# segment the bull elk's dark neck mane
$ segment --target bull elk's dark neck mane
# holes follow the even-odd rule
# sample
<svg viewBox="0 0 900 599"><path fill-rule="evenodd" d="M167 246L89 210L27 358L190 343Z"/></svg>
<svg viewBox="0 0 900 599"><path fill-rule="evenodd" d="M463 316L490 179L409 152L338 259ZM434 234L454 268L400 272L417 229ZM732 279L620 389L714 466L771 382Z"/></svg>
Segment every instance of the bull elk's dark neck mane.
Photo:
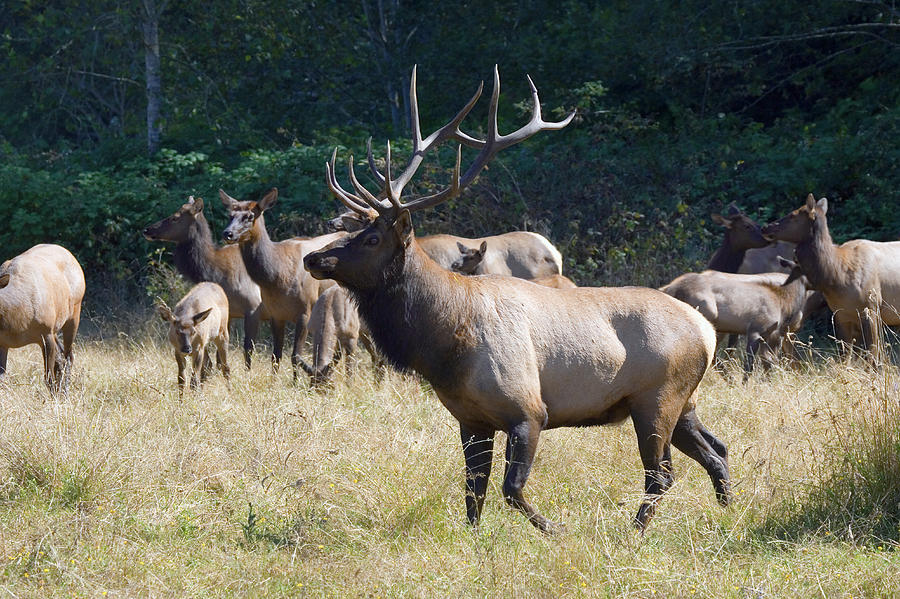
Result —
<svg viewBox="0 0 900 599"><path fill-rule="evenodd" d="M239 245L241 254L248 272L253 280L259 284L275 285L278 277L278 259L275 252L275 244L268 235L262 213L254 222L247 240L240 240Z"/></svg>
<svg viewBox="0 0 900 599"><path fill-rule="evenodd" d="M845 278L847 274L842 266L836 247L832 240L827 224L827 219L823 213L818 212L811 224L811 236L796 246L795 253L798 262L812 287L816 289L833 285Z"/></svg>
<svg viewBox="0 0 900 599"><path fill-rule="evenodd" d="M173 254L176 268L193 283L198 283L204 281L217 280L217 272L213 265L213 257L217 248L214 243L209 225L202 212L198 212L194 217L193 221L188 230L187 239L177 242Z"/></svg>
<svg viewBox="0 0 900 599"><path fill-rule="evenodd" d="M468 312L466 308L469 285L464 277L441 268L413 241L405 251L397 255L391 265L385 271L381 283L369 290L347 288L369 330L379 350L394 367L404 371L414 370L439 389L456 381L454 363L458 355L460 324L465 328ZM457 282L448 281L453 277Z"/></svg>

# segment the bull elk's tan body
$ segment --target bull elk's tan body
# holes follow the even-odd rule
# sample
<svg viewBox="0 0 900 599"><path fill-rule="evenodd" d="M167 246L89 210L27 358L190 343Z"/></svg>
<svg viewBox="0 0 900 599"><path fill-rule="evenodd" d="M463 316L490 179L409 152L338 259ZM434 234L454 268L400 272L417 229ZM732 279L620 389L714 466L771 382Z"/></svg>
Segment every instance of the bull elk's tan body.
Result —
<svg viewBox="0 0 900 599"><path fill-rule="evenodd" d="M330 281L319 281L310 276L303 268L302 260L307 253L316 250L345 235L345 233L334 233L312 238L296 238L275 242L271 240L266 229L263 213L273 205L277 198L277 190L272 189L259 201L238 201L220 190L220 198L229 211L231 221L223 232L223 239L228 243L237 243L245 266L251 278L260 287L264 306L272 324L275 341L274 363L276 367L281 360L285 326L288 321L295 324L295 333L291 359L296 379L302 348L307 336L309 318L312 308L322 291L334 284Z"/></svg>
<svg viewBox="0 0 900 599"><path fill-rule="evenodd" d="M0 377L5 373L9 349L37 343L42 349L45 381L52 391L59 391L66 373L73 363L73 345L79 324L85 284L83 271L74 256L63 247L51 244L39 244L0 265ZM61 347L57 336L61 332L63 338Z"/></svg>
<svg viewBox="0 0 900 599"><path fill-rule="evenodd" d="M775 353L788 333L794 332L802 321L807 294L806 283L801 275L788 283L788 274L774 273L744 275L707 270L699 273L687 273L676 278L660 290L695 308L712 323L719 335L740 334L748 336L745 361L745 377L751 372L757 355L761 357L765 366L771 366Z"/></svg>
<svg viewBox="0 0 900 599"><path fill-rule="evenodd" d="M209 225L203 213L204 204L202 198L191 198L170 216L145 228L143 234L149 240L175 242L174 261L179 272L193 283L208 281L218 284L228 297L229 319L240 318L244 320L244 337L243 344L245 364L250 369L252 352L261 321L266 318L260 288L250 277L246 269L238 246L217 247L214 243Z"/></svg>
<svg viewBox="0 0 900 599"><path fill-rule="evenodd" d="M553 525L525 500L523 492L542 430L555 427L609 424L632 416L645 473L646 496L635 520L645 527L661 494L672 482L669 444L673 444L706 467L722 503L728 499L728 473L725 447L698 422L692 397L713 356L716 335L711 325L692 308L656 290L640 288L596 288L552 289L507 276L466 277L440 267L420 246L413 233L410 211L428 207L455 195L473 180L496 152L543 129L560 128L569 122L547 123L541 117L537 89L531 84L534 106L531 122L508 136L495 131L499 79L495 69L489 132L472 164L460 176L459 153L451 187L432 196L400 203L400 193L428 149L446 138L472 143L457 127L478 98L478 93L453 121L423 140L415 106L415 70L412 77L413 155L402 175L391 174L389 152L378 198L363 187L349 171L355 193L343 190L334 175L334 157L325 170L330 190L351 209L361 213L371 209L379 213L370 226L305 257L306 268L318 278L334 278L352 295L382 354L396 366L415 370L430 382L441 402L459 422L466 462L467 515L472 524L478 520L484 500L495 432L507 432L507 460L502 491L508 503L525 513L530 522L545 531Z"/></svg>
<svg viewBox="0 0 900 599"><path fill-rule="evenodd" d="M380 368L381 360L371 341L368 330L362 325L357 311L346 291L336 284L323 292L314 305L309 321L313 341L312 345L313 365L300 361L301 366L311 378L313 384L319 384L327 381L330 375L333 362L342 354L348 357L355 353L358 343L362 343L371 356L376 368Z"/></svg>
<svg viewBox="0 0 900 599"><path fill-rule="evenodd" d="M813 288L822 292L837 324L839 338L848 343L856 342L873 352L873 358L878 356L881 324L900 325L900 242L878 242L860 239L849 241L839 246L833 243L827 224L827 201L824 197L818 201L810 194L804 205L777 221L764 226L763 231L769 238L796 243L795 255L797 264Z"/></svg>
<svg viewBox="0 0 900 599"><path fill-rule="evenodd" d="M192 366L190 388L197 388L206 377L206 364L209 359L208 352L209 345L215 345L218 364L227 380L230 375L227 358L229 308L228 299L224 291L218 284L210 282L201 282L196 285L178 302L173 311L163 304L159 306L158 310L163 320L169 323L168 339L173 348L178 369L177 382L179 394L183 393L186 382L186 359L190 355Z"/></svg>

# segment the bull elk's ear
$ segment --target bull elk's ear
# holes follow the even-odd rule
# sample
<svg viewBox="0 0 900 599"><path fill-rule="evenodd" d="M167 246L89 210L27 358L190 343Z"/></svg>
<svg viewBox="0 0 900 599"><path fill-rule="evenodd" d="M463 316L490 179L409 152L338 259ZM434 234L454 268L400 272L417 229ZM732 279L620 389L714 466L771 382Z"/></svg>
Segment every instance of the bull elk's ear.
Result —
<svg viewBox="0 0 900 599"><path fill-rule="evenodd" d="M259 207L260 211L264 211L270 208L274 205L276 201L278 196L278 192L277 188L273 188L268 191L264 197L257 202L257 206Z"/></svg>
<svg viewBox="0 0 900 599"><path fill-rule="evenodd" d="M194 315L192 319L195 326L199 324L208 317L212 310L212 308L208 308L208 309L204 311Z"/></svg>
<svg viewBox="0 0 900 599"><path fill-rule="evenodd" d="M397 217L393 226L394 230L404 247L408 247L412 240L413 236L413 229L411 221L411 215L409 210L403 210Z"/></svg>
<svg viewBox="0 0 900 599"><path fill-rule="evenodd" d="M228 195L223 189L219 189L219 196L222 202L226 209L232 210L233 205L237 203L237 200Z"/></svg>
<svg viewBox="0 0 900 599"><path fill-rule="evenodd" d="M827 199L823 197L816 204L816 205L821 211L823 215L827 213L828 205Z"/></svg>
<svg viewBox="0 0 900 599"><path fill-rule="evenodd" d="M486 252L487 248L487 243L486 241L482 241L478 253L483 256Z"/></svg>
<svg viewBox="0 0 900 599"><path fill-rule="evenodd" d="M1 275L0 276L0 288L3 288L8 285L10 279L10 275L9 273L5 273Z"/></svg>
<svg viewBox="0 0 900 599"><path fill-rule="evenodd" d="M174 316L171 310L164 302L160 302L157 306L157 311L163 320L170 323L174 321Z"/></svg>

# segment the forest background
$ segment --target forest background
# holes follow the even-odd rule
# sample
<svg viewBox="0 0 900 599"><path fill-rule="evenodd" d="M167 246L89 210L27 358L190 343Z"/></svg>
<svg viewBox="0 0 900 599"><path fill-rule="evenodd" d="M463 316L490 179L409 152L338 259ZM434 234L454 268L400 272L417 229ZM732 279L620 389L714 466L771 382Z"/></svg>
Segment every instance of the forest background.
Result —
<svg viewBox="0 0 900 599"><path fill-rule="evenodd" d="M94 293L115 288L117 296L149 302L155 273L168 254L141 238L142 227L170 213L190 195L204 197L215 237L226 220L216 190L249 200L277 185L280 197L267 222L273 238L324 233L324 220L341 210L324 185L324 163L336 146L362 164L368 136L379 154L389 137L403 160L409 151L408 84L412 65L418 64L419 104L426 133L451 118L497 63L504 87L500 102L501 132L520 126L531 107L525 73L538 85L545 114L558 116L577 107L578 118L562 132L545 133L503 154L460 199L416 216L417 233L449 232L472 237L525 228L546 234L565 255L564 271L582 284L661 284L681 272L702 267L722 233L709 217L732 201L762 222L798 206L808 193L829 198L829 220L835 238L897 239L899 227L900 8L892 2L848 0L814 3L786 0L714 2L461 1L436 3L411 0L312 1L234 0L198 3L179 0L93 0L89 2L11 0L0 13L0 259L7 259L36 243L54 241L72 249L85 268ZM453 149L447 147L413 186L418 193L448 184ZM485 130L487 100L483 98L462 128L474 134Z"/></svg>

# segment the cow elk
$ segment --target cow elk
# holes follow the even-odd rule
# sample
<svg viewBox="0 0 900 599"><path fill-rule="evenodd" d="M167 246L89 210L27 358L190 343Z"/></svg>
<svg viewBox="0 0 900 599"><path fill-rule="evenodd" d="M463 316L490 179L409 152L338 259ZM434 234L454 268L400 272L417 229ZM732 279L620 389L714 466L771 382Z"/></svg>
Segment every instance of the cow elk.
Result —
<svg viewBox="0 0 900 599"><path fill-rule="evenodd" d="M228 299L224 291L218 284L210 282L201 282L196 285L178 302L173 310L162 302L158 306L158 312L164 321L169 323L168 338L173 347L178 368L177 383L180 396L183 392L186 382L186 358L190 356L192 364L190 385L192 389L197 389L207 376L209 358L208 349L211 345L215 345L217 361L226 380L230 378L226 351L229 339L228 326Z"/></svg>
<svg viewBox="0 0 900 599"><path fill-rule="evenodd" d="M457 243L461 255L451 264L451 270L467 275L480 274L494 274L483 272L481 266L487 253L488 243L483 240L478 248L468 248L461 243ZM569 278L555 272L554 274L546 275L535 278L527 278L532 282L549 287L560 288L574 288L578 286Z"/></svg>
<svg viewBox="0 0 900 599"><path fill-rule="evenodd" d="M726 447L702 426L695 412L693 394L711 361L716 342L713 327L692 308L656 290L640 288L598 288L552 289L510 277L465 277L440 267L419 245L413 231L410 212L430 207L459 194L498 152L542 130L563 128L573 115L553 124L542 119L537 90L529 78L534 109L528 124L505 136L497 131L499 77L495 68L486 139L477 141L478 154L462 175L460 147L450 187L434 194L401 202L402 191L429 149L448 139L473 145L458 127L480 96L481 87L453 120L423 140L420 132L413 69L410 92L413 155L399 177L391 173L390 144L377 197L357 181L350 158L349 175L354 192L345 190L336 179L334 158L325 166L328 187L347 207L363 216L373 210L379 215L367 227L306 256L303 262L316 279L335 278L352 296L382 355L397 367L415 371L428 380L442 403L459 422L466 466L466 509L469 523L478 523L487 485L496 430L507 432L503 493L508 504L523 512L534 526L548 532L555 526L531 505L523 494L542 430L560 427L611 424L632 416L645 473L645 495L635 521L644 530L662 493L673 483L670 448L673 444L706 467L721 503L729 501Z"/></svg>
<svg viewBox="0 0 900 599"><path fill-rule="evenodd" d="M792 256L794 245L786 242L771 242L765 238L759 225L732 203L725 214L712 214L712 220L723 227L725 231L721 245L712 256L707 266L707 270L745 274L758 274L772 272L790 273L779 261L779 257Z"/></svg>
<svg viewBox="0 0 900 599"><path fill-rule="evenodd" d="M789 334L798 329L803 319L807 296L807 281L796 271L789 275L782 273L773 273L746 275L708 270L697 273L687 273L676 278L660 290L694 307L712 323L719 335L734 334L746 335L747 339L744 367L744 381L751 374L757 357L762 360L764 368L769 369L774 362L775 354Z"/></svg>
<svg viewBox="0 0 900 599"><path fill-rule="evenodd" d="M53 394L63 389L73 363L73 343L78 330L85 287L84 274L75 257L62 246L51 244L39 244L0 265L0 378L6 373L8 349L33 344L41 345L44 368L44 379ZM62 345L57 337L61 333Z"/></svg>
<svg viewBox="0 0 900 599"><path fill-rule="evenodd" d="M295 333L292 353L293 377L297 379L301 352L308 333L308 321L312 308L322 291L333 284L329 281L321 282L313 278L302 268L302 259L309 252L320 248L337 239L343 237L346 233L334 233L312 238L296 238L275 242L271 240L265 227L264 212L275 204L278 194L277 189L272 188L260 201L238 201L219 189L220 198L230 214L230 222L222 233L225 243L237 243L246 269L253 281L260 286L263 304L272 323L274 342L273 364L276 370L281 359L285 327L288 322L295 323Z"/></svg>
<svg viewBox="0 0 900 599"><path fill-rule="evenodd" d="M145 228L142 235L149 240L175 242L174 263L179 272L194 284L205 281L213 282L221 286L228 298L229 319L242 318L244 322L244 337L243 344L245 365L249 369L251 365L251 356L261 321L266 318L259 286L251 280L237 246L216 247L209 225L203 213L204 203L202 199L190 196L187 202L171 215Z"/></svg>
<svg viewBox="0 0 900 599"><path fill-rule="evenodd" d="M826 215L829 204L825 198L816 201L813 195L809 194L805 203L782 218L765 226L762 231L767 238L795 243L795 261L813 289L820 290L833 313L839 339L850 345L857 343L868 352L869 358L876 362L881 358L880 332L882 324L900 326L900 242L878 242L861 239L851 240L839 246L834 244L829 232Z"/></svg>
<svg viewBox="0 0 900 599"><path fill-rule="evenodd" d="M345 290L338 285L334 285L322 293L312 309L309 324L313 339L313 365L301 360L300 365L309 376L313 385L321 385L329 380L334 362L342 355L349 357L355 353L358 344L362 343L371 356L378 373L382 367L382 361L370 338L368 331L361 323L358 313Z"/></svg>

